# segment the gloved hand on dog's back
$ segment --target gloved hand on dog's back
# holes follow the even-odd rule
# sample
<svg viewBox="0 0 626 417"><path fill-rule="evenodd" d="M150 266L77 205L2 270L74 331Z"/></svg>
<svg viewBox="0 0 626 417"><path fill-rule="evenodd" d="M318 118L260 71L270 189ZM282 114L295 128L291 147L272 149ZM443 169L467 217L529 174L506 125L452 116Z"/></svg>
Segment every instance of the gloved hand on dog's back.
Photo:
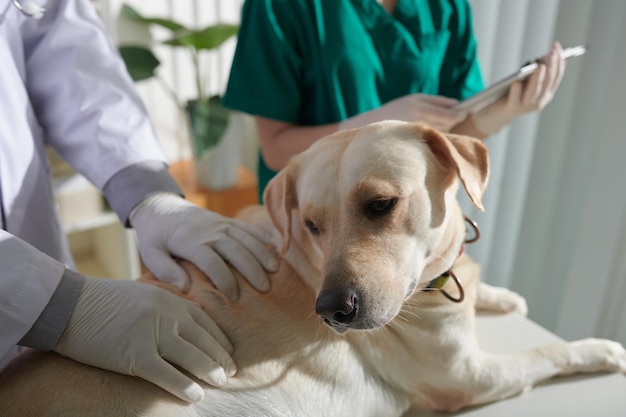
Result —
<svg viewBox="0 0 626 417"><path fill-rule="evenodd" d="M258 228L235 219L225 217L192 204L177 195L166 193L159 193L145 199L131 213L130 222L137 235L139 249L144 263L159 280L173 284L182 290L189 282L188 274L176 263L172 256L190 261L206 274L220 291L233 300L237 299L239 294L237 283L225 261L229 263L236 269L256 288L261 291L267 291L270 285L265 271L276 271L279 262L264 243L268 238Z"/></svg>
<svg viewBox="0 0 626 417"><path fill-rule="evenodd" d="M236 367L230 355L232 348L227 338L213 321L198 305L156 286L132 281L86 277L77 304L63 333L53 350L79 362L119 373L141 377L157 385L184 400L192 402L203 400L204 396L202 387L173 366L179 366L199 378L215 386L223 386L236 371Z"/></svg>
<svg viewBox="0 0 626 417"><path fill-rule="evenodd" d="M232 348L227 338L209 316L197 305L159 287L130 281L87 277L69 322L54 350L77 361L97 367L146 379L186 401L200 401L204 396L203 389L174 366L179 367L215 386L223 386L236 371L236 367L230 355ZM266 236L253 226L200 208L173 194L159 193L145 199L131 212L130 221L136 232L142 259L155 277L176 286L183 291L189 282L187 274L172 256L191 261L210 278L218 289L232 299L238 298L238 285L226 262L231 264L258 289L264 291L270 289L265 270L272 271L278 267L278 261L265 245Z"/></svg>

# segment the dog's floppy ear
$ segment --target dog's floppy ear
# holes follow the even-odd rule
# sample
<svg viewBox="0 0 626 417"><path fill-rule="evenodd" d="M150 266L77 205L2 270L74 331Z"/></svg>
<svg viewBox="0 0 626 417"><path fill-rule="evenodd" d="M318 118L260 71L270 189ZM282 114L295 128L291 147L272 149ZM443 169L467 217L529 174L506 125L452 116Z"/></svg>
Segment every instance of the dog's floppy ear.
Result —
<svg viewBox="0 0 626 417"><path fill-rule="evenodd" d="M474 205L481 210L484 210L481 200L488 181L489 171L489 161L487 148L481 140L466 136L454 134L442 134L433 129L427 129L424 133L424 138L431 150L443 165L454 169L462 184Z"/></svg>
<svg viewBox="0 0 626 417"><path fill-rule="evenodd" d="M283 237L283 246L281 251L284 255L290 245L292 209L297 208L297 196L295 188L295 167L291 163L283 169L268 183L263 196L271 221Z"/></svg>

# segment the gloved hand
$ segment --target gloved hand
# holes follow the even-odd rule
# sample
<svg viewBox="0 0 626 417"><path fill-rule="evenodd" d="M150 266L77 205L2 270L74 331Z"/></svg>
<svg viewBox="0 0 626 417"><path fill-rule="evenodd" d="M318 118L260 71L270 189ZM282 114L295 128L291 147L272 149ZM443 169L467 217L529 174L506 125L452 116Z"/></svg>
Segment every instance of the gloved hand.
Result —
<svg viewBox="0 0 626 417"><path fill-rule="evenodd" d="M54 350L62 355L86 364L124 374L139 376L157 385L184 400L193 402L202 400L204 396L202 388L172 365L177 365L199 378L215 386L223 386L227 381L227 376L235 375L236 367L230 356L232 348L226 337L217 326L199 306L158 287L131 281L87 277L73 313L66 328Z"/></svg>
<svg viewBox="0 0 626 417"><path fill-rule="evenodd" d="M562 79L566 65L563 56L563 49L559 43L555 42L547 55L541 59L538 69L526 80L514 83L510 88L508 94L470 116L476 128L486 136L494 134L520 116L527 113L543 109L552 99Z"/></svg>
<svg viewBox="0 0 626 417"><path fill-rule="evenodd" d="M147 198L134 209L130 217L131 225L136 231L140 253L145 264L158 279L173 284L183 290L189 280L185 271L172 259L172 255L190 261L203 271L212 281L216 287L231 299L238 298L239 293L236 281L225 261L231 264L255 287L261 291L267 291L270 285L264 270L275 271L278 266L278 261L263 242L269 239L257 228L238 220L225 217L194 205L174 194L160 193Z"/></svg>
<svg viewBox="0 0 626 417"><path fill-rule="evenodd" d="M341 122L339 126L339 130L344 130L364 126L371 123L386 120L398 120L410 122L424 122L443 132L447 132L455 125L467 117L467 111L457 112L449 109L459 101L441 96L436 96L416 93L398 98L387 103L376 109L352 117Z"/></svg>

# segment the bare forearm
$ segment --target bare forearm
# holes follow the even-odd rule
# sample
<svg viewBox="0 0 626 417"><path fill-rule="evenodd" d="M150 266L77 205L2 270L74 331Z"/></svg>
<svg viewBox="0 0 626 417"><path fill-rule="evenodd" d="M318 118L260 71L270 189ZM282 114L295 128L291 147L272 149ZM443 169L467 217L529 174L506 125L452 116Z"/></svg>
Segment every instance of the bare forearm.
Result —
<svg viewBox="0 0 626 417"><path fill-rule="evenodd" d="M364 126L368 124L384 120L403 120L409 122L427 122L435 128L446 131L459 120L465 117L465 114L459 114L449 110L457 101L449 98L416 93L407 95L391 101L378 108L353 116L339 123L335 123L315 126L302 126L256 116L255 119L257 126L262 154L265 162L271 169L278 170L284 167L292 156L305 150L318 139L338 131Z"/></svg>
<svg viewBox="0 0 626 417"><path fill-rule="evenodd" d="M450 131L451 133L469 136L479 139L486 139L488 136L478 129L472 117L470 115L462 121L454 126Z"/></svg>
<svg viewBox="0 0 626 417"><path fill-rule="evenodd" d="M283 168L291 158L293 156L305 150L320 138L338 131L340 127L338 123L315 126L302 126L285 123L259 117L255 117L256 122L259 135L259 141L262 154L265 162L269 168L277 171Z"/></svg>

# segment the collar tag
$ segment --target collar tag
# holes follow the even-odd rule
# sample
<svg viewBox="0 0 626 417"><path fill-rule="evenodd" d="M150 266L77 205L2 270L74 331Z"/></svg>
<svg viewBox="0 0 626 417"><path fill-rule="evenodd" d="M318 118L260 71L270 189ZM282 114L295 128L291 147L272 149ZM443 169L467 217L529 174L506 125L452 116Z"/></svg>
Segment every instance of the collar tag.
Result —
<svg viewBox="0 0 626 417"><path fill-rule="evenodd" d="M431 281L425 289L426 290L442 289L447 283L450 278L450 276L449 272L446 272L438 277Z"/></svg>

